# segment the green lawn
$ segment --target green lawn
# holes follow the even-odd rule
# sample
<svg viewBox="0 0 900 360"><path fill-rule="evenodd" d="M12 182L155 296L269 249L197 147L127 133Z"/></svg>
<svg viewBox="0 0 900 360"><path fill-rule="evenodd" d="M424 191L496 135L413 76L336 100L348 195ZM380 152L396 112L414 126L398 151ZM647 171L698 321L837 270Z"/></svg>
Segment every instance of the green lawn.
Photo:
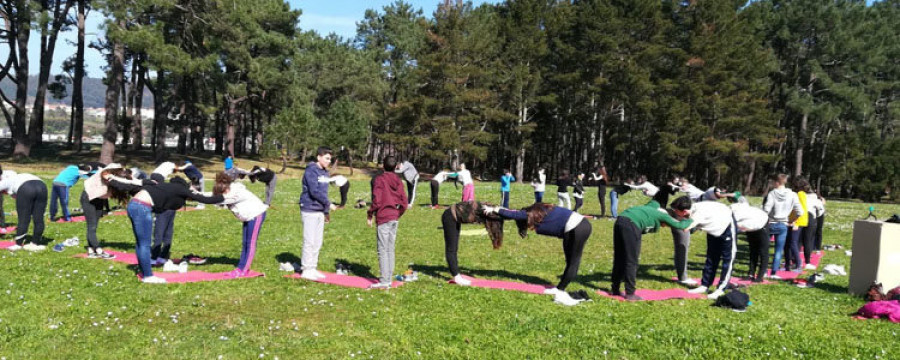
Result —
<svg viewBox="0 0 900 360"><path fill-rule="evenodd" d="M264 224L253 269L267 273L264 278L188 284L144 285L136 281L135 270L119 263L72 258L80 248L38 253L0 251L0 356L9 359L48 358L202 358L206 359L395 358L558 358L604 358L653 359L683 358L860 359L900 357L900 326L883 321L858 321L850 316L864 301L846 293L847 277L829 276L821 287L803 290L786 284L757 286L747 289L754 304L743 314L712 307L707 300L625 303L594 296L594 301L570 308L554 304L548 296L448 285L438 211L427 209L429 187L421 185L416 206L401 219L397 248L397 273L411 265L421 273L420 281L387 291L359 290L284 278L277 262L299 257L302 242L298 200L301 184L297 178L279 180L275 203ZM560 240L532 234L521 240L508 225L503 249L493 251L486 235L462 237L459 257L464 273L486 278L554 284L564 265ZM230 271L239 257L241 224L226 210L211 208L177 215L173 254L197 253L210 257L210 264L191 267L197 270ZM320 257L320 269L333 272L336 258L351 265L358 276L378 273L373 229L366 227L365 212L349 208L334 212ZM578 279L568 290L608 288L612 261L612 220L593 220L594 231L586 249ZM672 245L669 232L645 235L638 284L642 288L673 288ZM824 242L851 245L852 221L866 215L868 204L829 202ZM98 234L109 249L133 252L134 240L127 216L112 216L102 219ZM49 224L45 236L57 242L75 235L84 241L85 223ZM699 277L705 246L704 234L696 233L691 246L691 276ZM532 198L530 186L514 185L511 205L524 207ZM476 185L478 199L498 201L496 182ZM351 184L350 199L368 198L368 181L356 180ZM849 266L849 258L842 252L826 252L822 262ZM440 201L447 205L460 199L460 190L445 184ZM620 202L620 210L647 201L640 193L630 192ZM586 197L585 213L599 213L594 187ZM746 275L746 243L742 241L736 275ZM879 214L900 213L899 206L875 205ZM79 207L80 182L72 192L73 208ZM48 184L58 169L38 171ZM262 196L263 187L255 183L249 187ZM12 211L14 202L6 198L6 212ZM4 164L5 169L17 169L16 164Z"/></svg>

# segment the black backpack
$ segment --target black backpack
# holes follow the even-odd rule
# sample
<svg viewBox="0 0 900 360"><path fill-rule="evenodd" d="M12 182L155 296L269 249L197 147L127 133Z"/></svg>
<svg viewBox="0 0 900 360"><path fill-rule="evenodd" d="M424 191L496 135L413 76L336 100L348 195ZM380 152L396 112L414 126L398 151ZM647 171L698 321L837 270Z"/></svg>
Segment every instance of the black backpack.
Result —
<svg viewBox="0 0 900 360"><path fill-rule="evenodd" d="M885 221L885 222L892 223L900 223L900 214L894 214L892 217Z"/></svg>
<svg viewBox="0 0 900 360"><path fill-rule="evenodd" d="M741 311L746 310L746 307L750 304L749 295L740 291L735 289L718 298L714 304L714 306L724 307L732 309L737 311Z"/></svg>

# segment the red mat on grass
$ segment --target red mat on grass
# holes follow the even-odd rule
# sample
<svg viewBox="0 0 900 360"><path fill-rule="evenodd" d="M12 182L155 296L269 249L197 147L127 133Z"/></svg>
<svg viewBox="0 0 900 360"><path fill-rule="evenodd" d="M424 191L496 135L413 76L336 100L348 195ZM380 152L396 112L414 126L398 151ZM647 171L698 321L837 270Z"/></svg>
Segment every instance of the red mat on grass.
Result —
<svg viewBox="0 0 900 360"><path fill-rule="evenodd" d="M324 274L327 278L320 280L315 280L315 282L335 285L353 288L367 289L371 285L379 282L379 279L366 278L348 275L340 275L319 270L320 273ZM313 280L303 279L301 278L299 273L289 274L284 276L288 278L299 279L310 281ZM404 284L405 282L393 281L391 286L395 288Z"/></svg>
<svg viewBox="0 0 900 360"><path fill-rule="evenodd" d="M732 277L731 282L733 284L749 286L751 285L768 284L776 283L773 281L765 280L760 283L755 283L749 280ZM788 271L780 270L775 273L784 280L792 280L800 277L804 273L796 273L792 271ZM823 254L814 251L811 255L810 263L818 267ZM718 276L712 283L717 284L719 280ZM701 279L693 279L699 283L700 283ZM677 278L673 277L672 280L677 282Z"/></svg>
<svg viewBox="0 0 900 360"><path fill-rule="evenodd" d="M13 241L0 241L0 249L6 249L14 245L16 243Z"/></svg>
<svg viewBox="0 0 900 360"><path fill-rule="evenodd" d="M213 273L201 271L189 271L185 273L154 272L154 275L166 279L168 283L187 283L211 281L228 280L259 277L265 276L264 274L251 270L246 276L238 278L228 276L230 272L221 272ZM139 274L136 276L140 279L143 277Z"/></svg>
<svg viewBox="0 0 900 360"><path fill-rule="evenodd" d="M463 277L471 281L471 287L487 288L496 289L517 291L535 294L543 294L545 290L554 287L549 285L540 285L516 282L512 282L495 280L478 279L463 275ZM449 283L455 284L454 280L450 280Z"/></svg>
<svg viewBox="0 0 900 360"><path fill-rule="evenodd" d="M10 234L15 233L16 229L16 226L8 226L10 227L0 228L0 234Z"/></svg>
<svg viewBox="0 0 900 360"><path fill-rule="evenodd" d="M115 258L106 260L107 261L111 261L123 263L131 265L137 265L138 261L134 253L127 253L109 250L103 250L115 256ZM87 258L87 253L79 253L73 257L80 258Z"/></svg>
<svg viewBox="0 0 900 360"><path fill-rule="evenodd" d="M706 294L691 294L686 289L676 288L671 289L658 290L648 289L639 289L634 293L644 299L640 301L656 301L676 299L703 299L707 298ZM602 296L623 301L625 301L624 297L618 296L614 296L603 290L598 290L596 293Z"/></svg>

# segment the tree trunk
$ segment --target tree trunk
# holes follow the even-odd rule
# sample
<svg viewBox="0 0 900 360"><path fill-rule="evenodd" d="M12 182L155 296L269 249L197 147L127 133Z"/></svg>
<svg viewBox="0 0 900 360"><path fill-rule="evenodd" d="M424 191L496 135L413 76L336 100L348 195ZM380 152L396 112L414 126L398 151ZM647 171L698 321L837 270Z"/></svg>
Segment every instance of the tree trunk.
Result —
<svg viewBox="0 0 900 360"><path fill-rule="evenodd" d="M41 30L40 59L40 63L37 87L34 100L31 120L29 126L29 136L32 144L41 144L44 125L44 106L46 102L46 96L55 47L59 32L64 22L69 11L73 5L73 0L69 0L64 3L56 0L51 19ZM45 8L41 10L45 13L49 10Z"/></svg>
<svg viewBox="0 0 900 360"><path fill-rule="evenodd" d="M755 158L751 158L749 166L750 167L749 171L743 191L745 194L749 194L752 187L752 185L755 175L756 166L756 162L757 162Z"/></svg>
<svg viewBox="0 0 900 360"><path fill-rule="evenodd" d="M13 156L16 158L29 157L31 146L28 136L26 126L26 108L29 64L28 57L28 44L30 36L30 25L31 21L29 0L16 0L17 13L15 27L17 28L16 37L18 53L18 63L16 69L16 78L18 82L17 86L14 119L14 128L12 129L12 134L15 145Z"/></svg>
<svg viewBox="0 0 900 360"><path fill-rule="evenodd" d="M106 92L106 109L103 138L103 143L101 148L100 163L112 163L115 153L115 149L117 137L117 117L118 103L124 75L124 68L125 46L120 40L113 43L113 52L111 60L107 91ZM127 26L123 20L118 20L118 26L123 29Z"/></svg>
<svg viewBox="0 0 900 360"><path fill-rule="evenodd" d="M73 139L73 148L77 153L82 150L83 127L84 117L83 90L85 47L86 0L78 0L77 9L77 23L78 31L76 48L75 65L73 83L72 103L73 125L72 135Z"/></svg>
<svg viewBox="0 0 900 360"><path fill-rule="evenodd" d="M803 155L804 148L806 141L808 126L808 121L810 109L804 109L798 133L797 143L797 147L795 151L795 165L794 176L798 176L802 175ZM807 92L811 98L813 95L813 85L816 80L816 75L812 73L810 75L810 80L807 87Z"/></svg>
<svg viewBox="0 0 900 360"><path fill-rule="evenodd" d="M138 64L137 84L133 92L134 102L134 106L137 110L137 114L133 116L132 122L132 132L131 137L132 141L131 148L133 150L141 150L143 143L143 120L142 122L143 95L145 83L144 81L145 77L145 69L142 64ZM138 62L137 58L135 61Z"/></svg>

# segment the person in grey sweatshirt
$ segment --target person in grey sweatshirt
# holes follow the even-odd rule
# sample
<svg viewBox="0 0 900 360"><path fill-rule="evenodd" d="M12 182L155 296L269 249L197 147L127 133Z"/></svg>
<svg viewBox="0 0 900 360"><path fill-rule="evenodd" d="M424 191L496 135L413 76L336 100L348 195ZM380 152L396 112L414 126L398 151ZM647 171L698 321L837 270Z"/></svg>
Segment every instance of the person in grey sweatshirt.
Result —
<svg viewBox="0 0 900 360"><path fill-rule="evenodd" d="M419 179L419 174L417 170L413 164L407 160L405 160L394 170L397 174L401 175L407 184L407 189L408 205L410 206L414 203L417 186L417 183Z"/></svg>
<svg viewBox="0 0 900 360"><path fill-rule="evenodd" d="M776 273L779 267L784 251L784 246L787 238L789 225L792 226L795 219L803 214L804 210L801 205L797 194L793 191L785 187L789 176L782 174L777 174L770 177L770 183L773 188L767 195L762 209L769 215L769 221L768 230L770 235L774 235L776 240L774 257L771 269L771 274L770 278L777 279L781 279Z"/></svg>

